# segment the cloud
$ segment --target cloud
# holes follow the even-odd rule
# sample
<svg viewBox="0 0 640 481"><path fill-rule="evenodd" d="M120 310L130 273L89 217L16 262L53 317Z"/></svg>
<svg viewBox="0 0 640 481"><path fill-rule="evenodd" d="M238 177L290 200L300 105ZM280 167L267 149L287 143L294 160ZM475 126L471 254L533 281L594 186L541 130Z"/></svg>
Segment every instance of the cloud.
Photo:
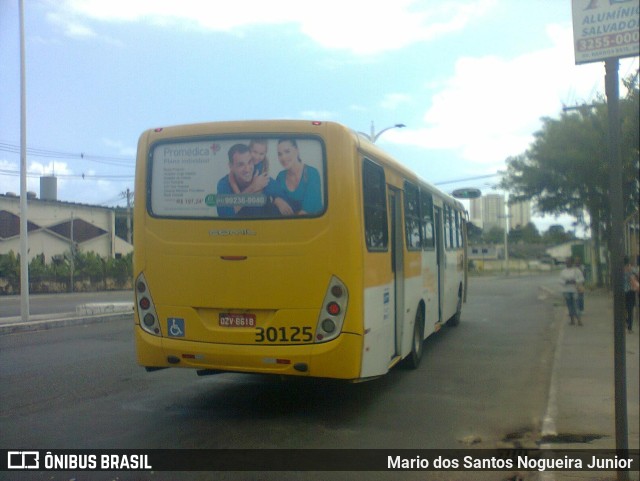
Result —
<svg viewBox="0 0 640 481"><path fill-rule="evenodd" d="M72 173L66 162L56 161L51 161L46 164L40 162L28 161L27 172L27 191L36 192L39 196L40 188L40 177L44 175L48 176L54 174L57 176L62 176L62 178L58 177L58 189L65 186L68 181L63 177ZM20 195L20 162L5 160L0 160L0 171L3 173L0 176L0 193L12 192Z"/></svg>
<svg viewBox="0 0 640 481"><path fill-rule="evenodd" d="M301 27L301 31L325 48L349 50L354 53L364 55L396 50L415 43L431 40L461 30L470 23L488 12L496 3L492 0L419 3L411 0L397 0L393 2L373 2L369 0L355 0L349 1L332 0L316 3L313 8L306 9L298 21Z"/></svg>
<svg viewBox="0 0 640 481"><path fill-rule="evenodd" d="M178 2L171 0L66 0L49 4L54 11L49 19L59 25L65 24L65 33L75 36L90 36L93 30L83 24L89 21L116 22L145 22L162 27L179 25L185 28L198 28L211 31L230 32L257 25L278 25L293 24L298 26L300 32L325 48L345 50L364 55L395 50L417 42L426 41L462 30L471 22L476 21L492 9L497 0L465 0L433 2L418 2L414 0L401 0L378 2L367 0L328 0L301 5L298 0L238 0L223 4L202 0L182 0Z"/></svg>
<svg viewBox="0 0 640 481"><path fill-rule="evenodd" d="M357 112L365 112L369 111L369 108L365 106L357 104L351 104L348 108L349 108L349 110Z"/></svg>
<svg viewBox="0 0 640 481"><path fill-rule="evenodd" d="M40 196L40 177L55 175L57 178L57 191L58 193L68 187L70 180L64 177L74 174L73 173L66 162L56 161L51 161L45 164L40 162L31 161L27 167L28 177L27 181L28 185L28 190L36 192Z"/></svg>
<svg viewBox="0 0 640 481"><path fill-rule="evenodd" d="M19 174L15 175L10 174L10 172L19 172L20 167L18 163L9 161L5 159L0 159L0 193L4 194L8 192L19 194L20 188L20 181Z"/></svg>
<svg viewBox="0 0 640 481"><path fill-rule="evenodd" d="M427 86L432 89L432 101L423 117L423 127L391 131L386 137L387 141L434 149L449 149L468 162L501 168L506 158L524 152L541 126L541 117L559 115L564 103L592 101L595 94L603 91L604 69L601 63L575 66L572 48L572 32L569 26L550 25L546 33L553 43L552 47L531 52L512 58L493 56L458 58L453 75L445 81Z"/></svg>
<svg viewBox="0 0 640 481"><path fill-rule="evenodd" d="M95 32L89 27L83 24L82 24L70 17L61 13L55 13L48 13L46 17L49 22L55 25L63 31L64 35L73 38L91 38L97 36Z"/></svg>
<svg viewBox="0 0 640 481"><path fill-rule="evenodd" d="M402 104L407 103L411 101L411 97L409 95L400 93L392 93L385 96L381 103L381 107L388 110L394 110L398 108Z"/></svg>
<svg viewBox="0 0 640 481"><path fill-rule="evenodd" d="M51 161L46 164L39 162L35 162L30 162L27 170L29 174L46 175L71 175L72 173L68 166L67 162L55 161Z"/></svg>

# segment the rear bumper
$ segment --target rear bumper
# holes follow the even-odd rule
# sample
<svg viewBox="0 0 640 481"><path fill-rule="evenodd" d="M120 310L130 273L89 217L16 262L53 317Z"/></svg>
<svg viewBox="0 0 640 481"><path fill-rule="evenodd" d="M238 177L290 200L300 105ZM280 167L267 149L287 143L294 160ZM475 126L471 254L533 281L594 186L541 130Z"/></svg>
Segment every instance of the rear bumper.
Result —
<svg viewBox="0 0 640 481"><path fill-rule="evenodd" d="M140 365L153 368L174 367L235 372L255 373L347 379L359 379L361 370L362 337L356 334L344 333L334 340L326 343L297 345L246 345L206 343L172 339L149 335L136 324L135 333L137 360ZM307 370L301 370L304 365Z"/></svg>

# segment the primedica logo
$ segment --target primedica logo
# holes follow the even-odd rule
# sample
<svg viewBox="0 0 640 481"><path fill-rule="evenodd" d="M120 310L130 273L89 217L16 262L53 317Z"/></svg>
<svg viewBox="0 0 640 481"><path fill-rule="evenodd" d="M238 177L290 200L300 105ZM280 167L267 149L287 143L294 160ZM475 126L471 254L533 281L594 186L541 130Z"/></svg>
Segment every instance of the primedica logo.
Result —
<svg viewBox="0 0 640 481"><path fill-rule="evenodd" d="M39 469L39 451L8 451L8 456L7 465L8 469Z"/></svg>

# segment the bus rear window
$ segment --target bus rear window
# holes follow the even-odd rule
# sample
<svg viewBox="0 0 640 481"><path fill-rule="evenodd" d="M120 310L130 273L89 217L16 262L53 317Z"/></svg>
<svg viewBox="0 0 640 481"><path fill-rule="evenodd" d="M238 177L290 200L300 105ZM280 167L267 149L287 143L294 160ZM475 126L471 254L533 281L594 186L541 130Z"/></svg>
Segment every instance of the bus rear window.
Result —
<svg viewBox="0 0 640 481"><path fill-rule="evenodd" d="M188 141L180 140L155 143L150 150L150 169L148 203L150 213L158 217L247 219L252 218L274 218L304 216L317 216L323 213L326 205L325 192L325 157L322 141L292 135L291 137L240 137L208 138Z"/></svg>

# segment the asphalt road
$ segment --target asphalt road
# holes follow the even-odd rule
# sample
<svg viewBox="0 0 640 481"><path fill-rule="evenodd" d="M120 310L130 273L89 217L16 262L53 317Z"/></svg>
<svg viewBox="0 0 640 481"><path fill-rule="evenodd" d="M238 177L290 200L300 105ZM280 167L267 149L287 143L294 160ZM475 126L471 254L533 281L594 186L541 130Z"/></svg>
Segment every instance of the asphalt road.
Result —
<svg viewBox="0 0 640 481"><path fill-rule="evenodd" d="M535 439L545 411L557 328L553 320L551 302L539 299L538 285L554 285L555 277L473 278L468 300L459 327L444 329L426 342L424 359L418 371L396 369L379 380L356 384L311 380L288 380L252 375L228 374L199 378L193 371L176 369L147 373L135 364L131 323L125 321L0 336L0 447L5 449L224 448L492 448ZM113 473L47 473L28 473L6 479L68 480L73 479L262 479L416 479L507 479L508 473L428 473L424 472L282 473Z"/></svg>

